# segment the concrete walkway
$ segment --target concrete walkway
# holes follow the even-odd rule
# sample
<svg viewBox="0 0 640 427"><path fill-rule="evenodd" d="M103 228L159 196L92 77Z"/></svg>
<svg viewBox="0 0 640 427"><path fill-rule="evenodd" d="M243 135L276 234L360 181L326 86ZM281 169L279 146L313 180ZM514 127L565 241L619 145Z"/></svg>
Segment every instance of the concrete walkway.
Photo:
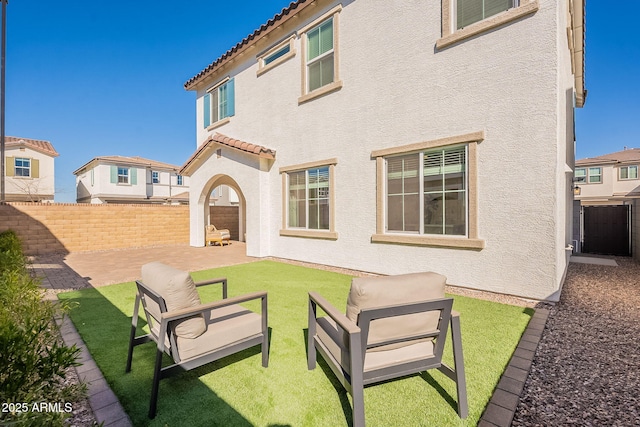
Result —
<svg viewBox="0 0 640 427"><path fill-rule="evenodd" d="M73 253L65 255L40 256L34 259L32 267L37 275L42 278L42 286L49 291L49 296L54 298L56 293L70 290L101 286L139 279L142 265L154 261L159 261L184 270L195 271L256 261L260 259L246 256L246 245L241 242L234 242L229 246L221 246L195 248L185 245L92 252ZM538 309L525 332L478 425L485 427L496 426L505 427L510 425L532 363L533 358L549 314L548 310ZM98 422L107 426L130 426L131 422L105 380L71 321L65 317L61 329L65 343L69 345L76 344L81 350L80 362L84 364L77 368L78 376L88 383L89 402Z"/></svg>

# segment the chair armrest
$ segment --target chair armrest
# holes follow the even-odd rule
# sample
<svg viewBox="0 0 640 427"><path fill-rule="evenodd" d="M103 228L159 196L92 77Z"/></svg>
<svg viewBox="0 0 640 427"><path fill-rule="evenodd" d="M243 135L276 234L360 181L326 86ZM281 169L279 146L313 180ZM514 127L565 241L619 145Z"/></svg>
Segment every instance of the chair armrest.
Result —
<svg viewBox="0 0 640 427"><path fill-rule="evenodd" d="M195 283L196 288L197 287L211 284L220 283L226 283L227 279L226 277L219 277L221 278L216 278L208 280Z"/></svg>
<svg viewBox="0 0 640 427"><path fill-rule="evenodd" d="M454 310L451 311L451 316L454 317L460 317L460 313Z"/></svg>
<svg viewBox="0 0 640 427"><path fill-rule="evenodd" d="M219 277L221 278L216 278L208 280L195 283L195 286L198 287L207 285L211 284L222 283L222 285L223 299L227 299L228 295L227 288L227 278L225 277Z"/></svg>
<svg viewBox="0 0 640 427"><path fill-rule="evenodd" d="M162 313L161 320L164 321L169 322L213 310L214 309L236 304L256 299L267 299L267 291L262 291L221 300L208 303L193 307Z"/></svg>
<svg viewBox="0 0 640 427"><path fill-rule="evenodd" d="M309 298L312 302L318 306L345 331L349 334L357 333L360 332L360 329L355 322L351 321L347 316L340 312L334 307L325 299L316 292L309 292Z"/></svg>

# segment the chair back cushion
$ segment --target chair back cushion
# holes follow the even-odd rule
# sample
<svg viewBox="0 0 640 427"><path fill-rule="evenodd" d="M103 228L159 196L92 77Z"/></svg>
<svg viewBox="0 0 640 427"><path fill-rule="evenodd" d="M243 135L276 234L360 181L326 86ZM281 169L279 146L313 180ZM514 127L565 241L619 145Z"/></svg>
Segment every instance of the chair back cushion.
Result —
<svg viewBox="0 0 640 427"><path fill-rule="evenodd" d="M392 276L353 278L347 302L346 316L356 323L361 310L445 298L446 277L433 272L424 272ZM368 338L368 344L376 343L394 339L416 335L436 330L440 316L438 311L433 311L392 317L374 320L370 322ZM414 344L425 339L406 341L372 348L367 351L380 351L393 349Z"/></svg>
<svg viewBox="0 0 640 427"><path fill-rule="evenodd" d="M189 273L174 268L159 262L154 262L143 265L142 270L142 282L147 286L162 296L169 312L170 311L199 306L201 302L196 287ZM185 338L196 338L206 331L206 324L203 315L201 314L174 323L174 331L177 336Z"/></svg>

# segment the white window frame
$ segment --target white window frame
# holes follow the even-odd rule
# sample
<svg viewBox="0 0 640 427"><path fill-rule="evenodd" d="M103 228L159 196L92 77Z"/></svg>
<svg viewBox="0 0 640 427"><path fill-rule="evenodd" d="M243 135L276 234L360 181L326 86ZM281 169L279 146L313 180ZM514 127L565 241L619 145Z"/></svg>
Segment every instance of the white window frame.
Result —
<svg viewBox="0 0 640 427"><path fill-rule="evenodd" d="M176 185L179 186L183 186L183 176L178 174L176 176Z"/></svg>
<svg viewBox="0 0 640 427"><path fill-rule="evenodd" d="M282 227L279 234L282 236L312 238L334 240L338 239L338 234L335 230L335 168L338 160L334 158L325 160L290 166L280 168L279 172L282 176ZM329 206L329 229L314 229L308 228L309 224L309 199L308 195L309 191L309 171L327 167L328 168L329 178L329 193L327 198ZM304 227L289 227L289 179L290 173L305 172L306 194L306 223Z"/></svg>
<svg viewBox="0 0 640 427"><path fill-rule="evenodd" d="M285 62L296 55L296 51L294 47L295 36L292 35L268 50L264 53L258 56L258 66L257 75L259 76L268 71ZM288 52L285 53L269 62L269 59L279 54L288 48Z"/></svg>
<svg viewBox="0 0 640 427"><path fill-rule="evenodd" d="M117 166L117 185L130 185L130 168L123 167L119 166ZM123 171L122 173L120 172Z"/></svg>
<svg viewBox="0 0 640 427"><path fill-rule="evenodd" d="M160 184L160 173L157 171L152 171L151 174L151 178L152 184Z"/></svg>
<svg viewBox="0 0 640 427"><path fill-rule="evenodd" d="M342 9L342 5L338 5L301 29L297 32L301 45L301 95L297 102L301 104L329 93L341 89L343 84L340 79L339 70L339 16ZM322 54L310 61L307 60L308 50L307 41L308 33L316 29L331 19L333 22L333 49ZM333 71L333 82L324 85L312 91L309 91L308 80L308 66L313 63L331 54L333 55L334 68Z"/></svg>
<svg viewBox="0 0 640 427"><path fill-rule="evenodd" d="M484 141L484 131L471 133L373 151L370 156L376 159L376 174L377 178L376 187L376 233L370 237L373 243L390 243L408 245L444 247L463 249L482 250L485 246L485 241L479 237L478 186L478 144ZM466 163L467 176L466 181L467 200L466 209L466 235L447 235L421 234L414 232L386 232L387 218L386 159L392 156L415 153L435 149L449 148L457 145L466 145L467 154ZM421 206L420 222L424 221ZM424 190L421 183L420 191Z"/></svg>
<svg viewBox="0 0 640 427"><path fill-rule="evenodd" d="M461 41L489 31L496 28L536 12L539 8L539 0L518 0L518 5L507 10L478 21L463 28L457 30L457 23L456 10L457 0L442 0L442 20L441 24L442 32L442 36L436 43L437 50L446 48Z"/></svg>
<svg viewBox="0 0 640 427"><path fill-rule="evenodd" d="M31 167L32 163L30 158L22 157L14 157L14 177L25 178L32 178L32 171ZM22 174L18 174L18 170L23 171ZM18 161L22 162L20 166L18 166ZM24 175L24 171L26 171L27 175ZM24 163L28 163L27 167Z"/></svg>
<svg viewBox="0 0 640 427"><path fill-rule="evenodd" d="M621 166L619 169L618 176L619 180L623 181L630 180L636 180L639 178L638 173L638 165L628 165L626 166ZM624 168L627 172L627 177L625 178L622 177L622 171ZM635 177L630 177L630 172L631 170L635 170Z"/></svg>
<svg viewBox="0 0 640 427"><path fill-rule="evenodd" d="M210 101L209 110L210 117L209 120L210 124L206 127L207 131L220 126L229 122L231 115L229 115L228 106L229 101L228 96L228 88L225 87L231 79L230 77L226 77L226 78L217 83L205 92L210 95L209 103ZM221 116L221 91L225 88L227 97L226 101L227 110L224 116ZM217 104L214 110L214 100ZM214 112L217 113L214 118Z"/></svg>
<svg viewBox="0 0 640 427"><path fill-rule="evenodd" d="M590 167L582 167L576 168L574 174L574 178L576 178L575 182L579 184L602 184L603 182L602 167L597 166L595 167ZM577 177L576 174L578 170L585 170L584 180L579 179L583 177ZM596 174L592 174L591 171L596 169L600 172ZM600 178L599 181L595 181L591 178L596 176Z"/></svg>
<svg viewBox="0 0 640 427"><path fill-rule="evenodd" d="M468 144L459 144L442 147L440 147L409 153L404 153L385 157L385 233L415 234L437 236L445 236L468 237L469 208L468 195L469 178L468 151ZM424 187L424 157L430 153L456 150L463 147L465 155L464 172L464 189L452 191L444 188L444 182L441 191L433 191L428 194L441 194L443 202L446 206L446 200L445 195L451 193L464 193L465 202L464 225L464 233L458 234L445 233L446 227L446 219L445 221L446 208L442 207L442 233L430 233L425 230L424 216L425 200L426 193ZM389 205L388 200L389 196L388 181L388 162L390 159L407 156L417 157L417 176L418 188L415 194L418 196L418 212L416 212L416 216L418 227L418 231L393 230L389 230ZM443 178L447 175L443 173Z"/></svg>

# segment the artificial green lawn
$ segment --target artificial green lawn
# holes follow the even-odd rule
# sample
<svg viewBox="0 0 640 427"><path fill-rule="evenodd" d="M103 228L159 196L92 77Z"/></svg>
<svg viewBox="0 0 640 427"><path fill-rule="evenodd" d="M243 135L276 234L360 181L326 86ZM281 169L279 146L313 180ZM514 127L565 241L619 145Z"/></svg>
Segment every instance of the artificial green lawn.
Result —
<svg viewBox="0 0 640 427"><path fill-rule="evenodd" d="M191 371L161 381L157 416L153 421L147 418L155 351L155 346L151 343L135 347L131 373L125 374L128 341L135 294L135 284L127 283L59 294L59 299L79 302L70 316L108 382L129 415L134 425L177 426L338 426L351 424L351 397L345 392L321 358L315 370L307 370L305 334L307 326L308 290L317 291L338 308L344 311L351 276L270 261L262 261L193 273L194 281L226 275L229 282L229 297L261 290L268 291L269 326L271 330L269 368L262 368L259 346ZM470 415L465 421L457 416L455 384L436 370L365 388L365 415L368 426L437 426L476 425L530 318L530 312L520 307L455 296L454 310L460 311ZM201 296L204 302L222 298L219 284L202 289ZM452 362L449 338L445 352L445 361ZM257 303L245 306L257 311Z"/></svg>

